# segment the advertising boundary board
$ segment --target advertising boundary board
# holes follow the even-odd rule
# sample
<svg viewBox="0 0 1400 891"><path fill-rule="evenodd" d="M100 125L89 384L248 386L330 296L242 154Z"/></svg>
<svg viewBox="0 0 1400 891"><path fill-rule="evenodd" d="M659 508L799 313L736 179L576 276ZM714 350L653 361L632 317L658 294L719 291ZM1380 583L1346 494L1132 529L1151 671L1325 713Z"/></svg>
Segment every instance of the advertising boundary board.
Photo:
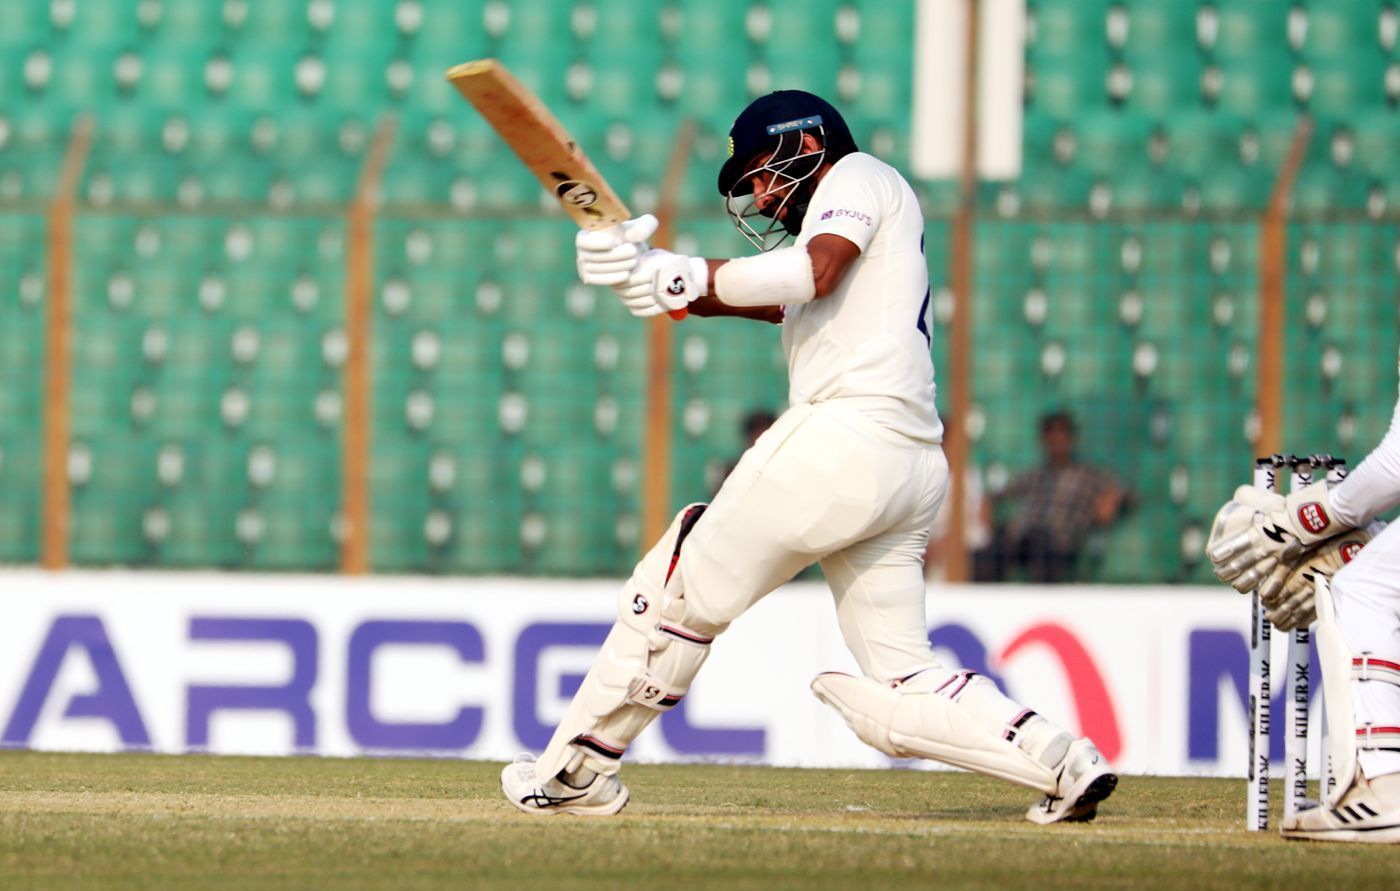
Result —
<svg viewBox="0 0 1400 891"><path fill-rule="evenodd" d="M473 578L3 570L0 574L0 746L43 750L201 752L233 754L414 755L499 760L543 747L617 613L619 581ZM1240 776L1246 767L1247 601L1223 587L940 586L930 589L927 609L931 640L946 665L983 671L1020 701L1075 731L1090 734L1124 774ZM716 761L821 767L930 766L897 762L865 746L807 688L820 670L856 670L839 634L829 592L821 582L788 584L759 603L721 636L689 695L635 743L627 756L636 761ZM1279 713L1288 688L1274 659ZM1282 734L1274 734L1275 762L1282 762Z"/></svg>

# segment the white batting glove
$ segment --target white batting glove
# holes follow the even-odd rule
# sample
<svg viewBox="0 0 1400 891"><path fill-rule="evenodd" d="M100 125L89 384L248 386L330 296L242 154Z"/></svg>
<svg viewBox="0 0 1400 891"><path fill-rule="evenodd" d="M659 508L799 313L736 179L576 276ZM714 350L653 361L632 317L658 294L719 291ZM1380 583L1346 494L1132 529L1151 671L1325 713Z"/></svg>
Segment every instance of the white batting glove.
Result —
<svg viewBox="0 0 1400 891"><path fill-rule="evenodd" d="M580 280L586 285L617 286L627 281L637 264L638 259L647 249L645 242L654 234L659 224L655 216L648 214L608 228L596 230L581 230L576 237L576 265Z"/></svg>
<svg viewBox="0 0 1400 891"><path fill-rule="evenodd" d="M689 303L708 292L708 265L703 258L691 257L659 249L651 249L642 254L635 268L625 283L615 288L623 303L634 316L646 318L667 312L686 308Z"/></svg>
<svg viewBox="0 0 1400 891"><path fill-rule="evenodd" d="M1216 515L1206 549L1217 576L1242 592L1254 590L1280 566L1296 559L1309 546L1336 536L1351 529L1336 520L1328 498L1328 482L1321 481L1285 497L1242 485Z"/></svg>
<svg viewBox="0 0 1400 891"><path fill-rule="evenodd" d="M1260 589L1261 598L1271 622L1278 628L1285 631L1308 626L1316 619L1315 591L1317 576L1329 578L1353 559L1360 550L1386 526L1381 522L1373 522L1366 527L1342 534L1309 548L1295 560L1271 574L1270 581L1282 575L1281 584L1274 586L1263 585Z"/></svg>

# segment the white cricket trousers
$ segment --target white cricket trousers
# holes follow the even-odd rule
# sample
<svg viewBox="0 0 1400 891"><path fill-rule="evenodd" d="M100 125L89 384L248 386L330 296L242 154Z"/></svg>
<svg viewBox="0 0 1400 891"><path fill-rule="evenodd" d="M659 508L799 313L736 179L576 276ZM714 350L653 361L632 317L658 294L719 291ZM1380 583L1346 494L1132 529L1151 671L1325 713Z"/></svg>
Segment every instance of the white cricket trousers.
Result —
<svg viewBox="0 0 1400 891"><path fill-rule="evenodd" d="M931 524L947 487L948 467L940 446L909 440L836 403L792 406L743 456L683 545L678 568L689 609L721 631L758 600L818 560L833 593L840 630L864 674L885 683L938 665L927 638L923 557Z"/></svg>
<svg viewBox="0 0 1400 891"><path fill-rule="evenodd" d="M1338 624L1354 657L1367 653L1379 659L1400 663L1400 521L1391 524L1363 548L1353 561L1336 573L1331 586ZM1400 686L1386 683L1352 681L1352 701L1357 726L1400 727ZM1356 754L1362 770L1369 778L1400 771L1400 752L1392 750L1361 750ZM1354 732L1353 728L1329 728L1333 734Z"/></svg>

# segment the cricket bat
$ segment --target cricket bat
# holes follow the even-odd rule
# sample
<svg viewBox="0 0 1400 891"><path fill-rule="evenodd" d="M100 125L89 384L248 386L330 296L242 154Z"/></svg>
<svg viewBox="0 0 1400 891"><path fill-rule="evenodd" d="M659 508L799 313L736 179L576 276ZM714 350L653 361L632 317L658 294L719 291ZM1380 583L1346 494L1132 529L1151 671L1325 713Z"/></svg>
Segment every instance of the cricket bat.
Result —
<svg viewBox="0 0 1400 891"><path fill-rule="evenodd" d="M547 190L554 194L569 217L582 229L595 230L620 224L632 216L624 204L566 130L538 97L510 73L502 63L494 59L480 59L449 68L446 76L466 100L471 103ZM669 312L677 320L686 318L686 309Z"/></svg>

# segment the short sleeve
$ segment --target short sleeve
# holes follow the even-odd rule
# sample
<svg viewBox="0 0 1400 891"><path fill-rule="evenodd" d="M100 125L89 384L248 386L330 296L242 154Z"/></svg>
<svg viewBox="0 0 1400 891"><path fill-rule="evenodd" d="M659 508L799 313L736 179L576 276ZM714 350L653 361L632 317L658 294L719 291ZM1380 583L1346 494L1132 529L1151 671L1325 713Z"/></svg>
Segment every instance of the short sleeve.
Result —
<svg viewBox="0 0 1400 891"><path fill-rule="evenodd" d="M889 193L881 163L868 155L855 154L846 156L832 168L818 188L804 220L801 242L806 243L818 234L837 234L852 242L863 252L868 248L886 213Z"/></svg>

